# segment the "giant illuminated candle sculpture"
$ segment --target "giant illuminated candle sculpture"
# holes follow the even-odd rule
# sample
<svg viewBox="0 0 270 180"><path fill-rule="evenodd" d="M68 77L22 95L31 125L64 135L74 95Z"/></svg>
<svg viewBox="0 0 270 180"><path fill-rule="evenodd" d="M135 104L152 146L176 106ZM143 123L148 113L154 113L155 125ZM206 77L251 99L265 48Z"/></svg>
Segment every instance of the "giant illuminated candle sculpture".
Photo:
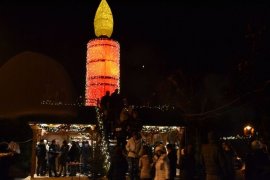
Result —
<svg viewBox="0 0 270 180"><path fill-rule="evenodd" d="M87 52L86 75L86 79L85 100L86 98L85 106L96 106L101 97L105 95L106 91L110 91L111 93L116 89L120 89L119 85L120 75L120 67L119 63L120 55L120 47L118 42L110 38L113 30L113 18L111 10L106 0L102 0L96 12L94 23L95 34L97 38L90 40L87 46Z"/></svg>

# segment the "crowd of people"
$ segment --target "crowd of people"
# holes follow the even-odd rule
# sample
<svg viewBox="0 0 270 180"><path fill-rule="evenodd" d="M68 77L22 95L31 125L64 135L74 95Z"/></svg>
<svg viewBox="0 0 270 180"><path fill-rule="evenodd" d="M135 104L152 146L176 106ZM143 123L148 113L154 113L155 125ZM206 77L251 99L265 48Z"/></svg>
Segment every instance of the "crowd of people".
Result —
<svg viewBox="0 0 270 180"><path fill-rule="evenodd" d="M106 137L108 137L112 139L117 139L117 145L118 145L124 149L126 144L126 139L130 137L132 132L140 132L142 128L142 124L141 120L138 115L138 112L128 103L128 99L120 94L118 89L115 89L115 90L111 95L109 91L106 91L106 93L101 99L99 106L101 111L104 115L104 121Z"/></svg>
<svg viewBox="0 0 270 180"><path fill-rule="evenodd" d="M155 147L153 152L150 146L144 144L138 132L133 132L131 137L128 139L124 150L119 146L116 147L112 159L111 165L108 174L108 179L113 180L125 180L127 174L130 180L149 180L153 179L158 180L163 180L168 179L173 180L176 176L176 172L177 158L176 151L173 144L169 144L165 145L162 143L158 143ZM127 152L127 154L124 153Z"/></svg>
<svg viewBox="0 0 270 180"><path fill-rule="evenodd" d="M125 180L128 175L130 180L173 180L176 176L176 169L180 170L181 179L186 180L236 180L236 161L237 155L230 143L223 141L222 144L214 132L208 133L208 143L201 146L200 166L198 166L193 145L187 145L184 149L180 150L180 158L178 157L176 148L174 144L165 144L158 142L153 146L146 145L143 141L139 132L133 131L127 140L124 149L119 145L115 146L111 159L111 165L107 175L108 179L113 180ZM37 162L36 174L42 176L46 175L58 177L67 175L68 171L70 176L75 176L78 171L82 173L89 173L89 159L91 155L91 149L89 144L86 140L80 145L73 140L70 145L65 139L60 147L54 139L49 143L41 139L36 148ZM268 153L267 148L260 140L254 140L251 144L251 150L244 159L245 161L245 166L244 176L246 180L263 180L270 179L270 157ZM71 166L73 165L81 165L79 166Z"/></svg>
<svg viewBox="0 0 270 180"><path fill-rule="evenodd" d="M233 148L229 142L220 142L216 133L214 132L208 132L208 144L202 145L201 156L202 157L201 162L202 166L203 174L206 180L235 180L239 178L249 180L265 180L270 179L270 157L265 144L264 145L258 140L253 140L250 145L250 152L247 151L246 156L247 157L243 157L244 161L243 167L243 171L237 172L245 174L239 177L236 170L240 167L239 164L237 155Z"/></svg>
<svg viewBox="0 0 270 180"><path fill-rule="evenodd" d="M194 145L188 144L182 149L176 149L175 144L164 144L167 142L157 142L153 145L146 144L142 139L140 134L142 127L142 123L136 111L128 103L127 98L122 97L117 89L111 95L109 91L101 98L99 106L104 115L103 118L106 132L105 133L107 138L117 138L117 144L111 157L111 164L107 176L111 180L125 180L127 175L132 180L173 180L176 176L176 170L179 169L181 179L186 180L236 180L237 155L230 143L225 141L221 142L216 133L212 132L208 132L208 143L200 145L199 159L195 152ZM57 145L54 139L47 147L42 139L37 146L37 155L38 159L37 168L37 175L45 175L46 172L50 176L54 175L58 178L60 175L67 176L67 166L71 176L76 174L79 169L73 168L72 164L80 163L82 168L82 173L87 173L89 170L89 158L91 155L91 149L87 141L83 142L80 148L79 143L73 142L69 146L67 141L63 141L62 146ZM244 164L244 176L246 180L259 180L270 179L270 158L266 146L261 143L261 141L256 140L251 143L251 151L242 159L246 162L239 166L240 168Z"/></svg>
<svg viewBox="0 0 270 180"><path fill-rule="evenodd" d="M112 165L108 175L112 179L116 176L125 178L124 173L126 169L131 180L142 179L153 179L157 180L174 179L176 175L176 169L180 169L180 175L181 179L188 180L202 179L211 180L233 180L237 179L236 170L244 166L244 171L239 173L244 173L243 177L248 180L256 179L252 177L261 177L258 179L270 179L270 158L268 153L263 146L254 146L255 141L251 143L251 152L247 153L246 157L242 157L243 161L239 160L236 152L230 143L225 141L221 142L218 138L217 134L213 132L208 132L208 144L204 144L200 145L201 149L199 153L199 158L196 157L194 145L189 144L183 149L178 149L178 155L174 144L170 144L166 145L162 144L155 145L153 150L141 141L140 134L142 123L138 117L138 113L129 105L127 99L122 97L116 88L115 93L106 92L106 95L102 97L100 104L101 109L105 115L105 122L109 130L117 139L117 147L114 156L119 158L112 158ZM120 173L116 167L121 167Z"/></svg>
<svg viewBox="0 0 270 180"><path fill-rule="evenodd" d="M214 132L208 132L208 143L201 145L201 149L199 161L196 160L195 153L193 145L187 145L180 153L180 158L178 158L176 149L174 144L169 144L165 145L161 142L156 144L153 152L150 146L144 144L138 133L134 132L128 140L124 151L118 146L116 149L112 159L112 165L108 174L108 179L113 180L118 176L117 180L125 180L127 173L130 180L152 180L173 180L176 176L176 169L180 169L180 179L185 180L234 180L238 179L255 180L266 180L270 179L270 156L265 145L261 141L257 140L252 141L250 145L250 152L247 152L246 157L243 157L244 161L240 162L234 149L228 141L220 141ZM237 171L242 174L239 178L237 175Z"/></svg>
<svg viewBox="0 0 270 180"><path fill-rule="evenodd" d="M67 176L67 172L69 172L69 176L75 176L77 172L84 174L89 174L89 160L92 154L90 146L88 141L83 141L80 147L78 142L73 141L69 143L65 140L63 141L61 146L57 143L55 139L54 139L49 143L42 139L41 139L37 145L36 150L37 161L36 176L43 176L47 175L50 177L55 176L53 177Z"/></svg>

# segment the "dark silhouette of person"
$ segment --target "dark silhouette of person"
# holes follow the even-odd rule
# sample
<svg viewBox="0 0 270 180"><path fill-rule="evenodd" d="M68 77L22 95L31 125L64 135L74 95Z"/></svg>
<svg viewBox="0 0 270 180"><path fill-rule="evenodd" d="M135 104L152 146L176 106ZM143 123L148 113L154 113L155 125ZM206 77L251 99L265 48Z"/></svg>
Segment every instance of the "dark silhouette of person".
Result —
<svg viewBox="0 0 270 180"><path fill-rule="evenodd" d="M77 171L76 168L77 164L76 166L76 162L79 162L80 154L80 150L76 142L74 141L72 141L72 145L68 153L68 156L70 164L70 176L76 176Z"/></svg>
<svg viewBox="0 0 270 180"><path fill-rule="evenodd" d="M46 146L43 139L42 138L39 142L39 143L36 148L37 163L37 167L36 172L37 176L44 176L46 171L46 152L47 154Z"/></svg>
<svg viewBox="0 0 270 180"><path fill-rule="evenodd" d="M104 116L103 120L104 122L103 121L104 125L105 135L107 138L111 132L112 117L112 115L110 103L111 100L110 91L106 91L106 92L104 96L102 96L100 103L100 109Z"/></svg>
<svg viewBox="0 0 270 180"><path fill-rule="evenodd" d="M81 154L82 163L83 167L82 165L83 170L82 168L84 174L87 174L89 170L89 166L90 158L92 154L92 151L88 141L83 141L82 143Z"/></svg>
<svg viewBox="0 0 270 180"><path fill-rule="evenodd" d="M11 152L8 148L8 143L3 142L3 144L1 141L0 146L0 175L1 179L6 180L14 180L12 179L14 178L10 177L9 170L12 163L13 155L14 155L13 152Z"/></svg>
<svg viewBox="0 0 270 180"><path fill-rule="evenodd" d="M208 133L208 144L204 144L202 147L202 164L204 171L206 175L206 180L215 180L224 179L227 175L227 170L225 164L225 159L224 154L222 148L218 143L218 138L216 133L212 131Z"/></svg>
<svg viewBox="0 0 270 180"><path fill-rule="evenodd" d="M49 170L49 177L52 177L52 172L53 172L55 177L58 177L56 170L56 157L58 156L57 147L55 139L53 141L52 139L51 146L50 144L48 154Z"/></svg>
<svg viewBox="0 0 270 180"><path fill-rule="evenodd" d="M60 170L59 175L60 177L63 171L63 176L66 176L67 169L66 168L68 157L69 145L68 145L66 140L64 140L62 145L60 149L60 153L61 153L59 158Z"/></svg>
<svg viewBox="0 0 270 180"><path fill-rule="evenodd" d="M230 143L228 142L224 142L223 141L222 146L224 152L226 163L226 167L228 171L227 175L227 179L234 180L235 178L235 162L234 164L236 157L236 153L233 149Z"/></svg>
<svg viewBox="0 0 270 180"><path fill-rule="evenodd" d="M121 148L121 147L116 146L114 153L112 157L111 163L107 176L109 180L126 180L126 174L128 170L128 163L125 156L124 157L123 152Z"/></svg>
<svg viewBox="0 0 270 180"><path fill-rule="evenodd" d="M184 153L181 157L179 165L180 165L181 176L183 177L183 180L194 180L195 178L195 173L196 163L194 153L193 147L190 143L184 150Z"/></svg>
<svg viewBox="0 0 270 180"><path fill-rule="evenodd" d="M269 168L270 170L270 165L269 154L263 151L263 144L258 140L254 140L251 144L251 152L247 154L245 166L245 176L246 180L266 180L270 179L270 173Z"/></svg>
<svg viewBox="0 0 270 180"><path fill-rule="evenodd" d="M177 158L177 154L175 148L173 144L168 144L166 145L167 151L168 151L167 156L169 160L170 170L169 168L170 173L169 178L170 176L170 180L174 180L175 176L176 176L176 172Z"/></svg>
<svg viewBox="0 0 270 180"><path fill-rule="evenodd" d="M121 95L120 96L119 91L120 90L116 89L115 90L111 95L110 102L110 106L112 110L112 111L114 114L114 120L115 120L119 119L120 113L123 107L123 103Z"/></svg>
<svg viewBox="0 0 270 180"><path fill-rule="evenodd" d="M106 110L110 109L109 108L110 98L110 91L106 91L105 95L103 96L102 97L100 102L101 108L103 111Z"/></svg>

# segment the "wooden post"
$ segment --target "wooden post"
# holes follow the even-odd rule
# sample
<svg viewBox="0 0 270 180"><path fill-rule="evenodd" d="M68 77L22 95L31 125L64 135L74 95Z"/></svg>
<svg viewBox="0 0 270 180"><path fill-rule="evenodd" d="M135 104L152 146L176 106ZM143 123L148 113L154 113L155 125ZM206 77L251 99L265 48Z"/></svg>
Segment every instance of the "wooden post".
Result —
<svg viewBox="0 0 270 180"><path fill-rule="evenodd" d="M35 153L37 141L38 136L39 132L39 129L37 125L35 124L31 125L30 125L32 129L33 133L32 146L31 164L31 178L34 178L34 176L36 168L36 153Z"/></svg>

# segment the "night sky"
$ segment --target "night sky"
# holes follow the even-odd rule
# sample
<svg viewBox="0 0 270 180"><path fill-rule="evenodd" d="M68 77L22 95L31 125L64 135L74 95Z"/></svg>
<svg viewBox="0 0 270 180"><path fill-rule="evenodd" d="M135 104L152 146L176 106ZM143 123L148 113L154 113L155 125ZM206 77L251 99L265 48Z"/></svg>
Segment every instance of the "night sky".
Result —
<svg viewBox="0 0 270 180"><path fill-rule="evenodd" d="M130 95L140 92L145 94L150 93L159 81L178 68L194 73L200 72L219 73L225 73L239 64L239 59L249 53L249 40L245 37L247 33L247 25L251 23L254 31L261 30L263 33L257 33L258 54L259 58L255 64L260 78L269 78L268 69L269 54L270 12L268 4L260 3L225 3L221 4L186 2L151 0L142 1L132 0L123 1L107 0L111 8L114 18L114 30L112 38L120 42L121 48L121 88L123 93ZM0 3L0 65L4 64L8 59L23 51L32 51L42 53L55 59L64 66L72 79L79 95L84 95L86 52L86 45L89 40L95 38L93 23L95 13L100 1L92 0L60 1L56 2L52 1L39 0L37 1L10 1Z"/></svg>

